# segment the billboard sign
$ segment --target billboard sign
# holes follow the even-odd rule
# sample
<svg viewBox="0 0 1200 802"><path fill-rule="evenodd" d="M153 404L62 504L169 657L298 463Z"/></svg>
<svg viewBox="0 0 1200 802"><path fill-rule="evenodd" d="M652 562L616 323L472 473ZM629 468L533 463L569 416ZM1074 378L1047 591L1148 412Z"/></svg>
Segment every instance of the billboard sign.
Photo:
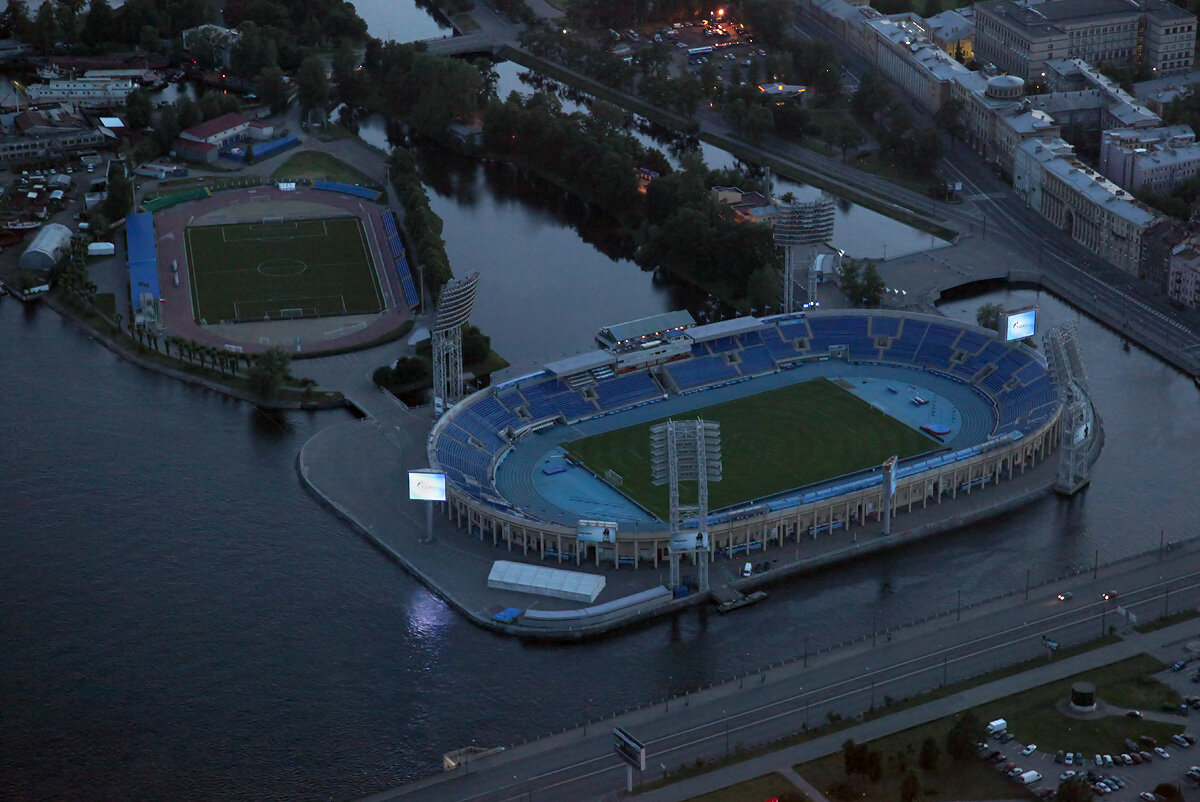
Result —
<svg viewBox="0 0 1200 802"><path fill-rule="evenodd" d="M1028 307L1020 309L1008 311L1003 315L1002 324L1002 330L1006 341L1014 341L1028 338L1036 335L1036 317L1037 311L1036 307Z"/></svg>
<svg viewBox="0 0 1200 802"><path fill-rule="evenodd" d="M428 469L409 471L409 495L411 500L436 501L446 501L447 497L446 488L446 474Z"/></svg>
<svg viewBox="0 0 1200 802"><path fill-rule="evenodd" d="M581 542L606 543L611 544L616 542L618 527L617 522L579 519L577 526L577 539Z"/></svg>
<svg viewBox="0 0 1200 802"><path fill-rule="evenodd" d="M618 727L613 729L614 743L614 751L620 758L633 767L641 771L645 771L646 750L644 744L634 738L622 728Z"/></svg>
<svg viewBox="0 0 1200 802"><path fill-rule="evenodd" d="M670 547L671 552L690 552L699 549L706 550L710 549L709 531L693 531L676 532L671 534Z"/></svg>

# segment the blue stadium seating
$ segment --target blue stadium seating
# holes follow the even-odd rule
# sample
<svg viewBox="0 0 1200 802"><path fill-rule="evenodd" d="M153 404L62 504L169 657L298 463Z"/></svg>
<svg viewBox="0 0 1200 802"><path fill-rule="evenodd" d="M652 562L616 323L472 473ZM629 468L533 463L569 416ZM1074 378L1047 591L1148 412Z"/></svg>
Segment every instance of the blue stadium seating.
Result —
<svg viewBox="0 0 1200 802"><path fill-rule="evenodd" d="M893 337L899 334L902 318L898 318L877 316L872 316L870 322L870 331L873 336L886 336Z"/></svg>
<svg viewBox="0 0 1200 802"><path fill-rule="evenodd" d="M763 331L762 335L762 339L773 357L777 361L783 361L796 358L799 354L790 340L784 340L775 328L768 328Z"/></svg>
<svg viewBox="0 0 1200 802"><path fill-rule="evenodd" d="M787 340L795 340L801 338L811 338L812 335L806 320L803 319L784 322L779 325L779 331L782 337Z"/></svg>
<svg viewBox="0 0 1200 802"><path fill-rule="evenodd" d="M742 376L747 376L775 369L775 362L765 345L756 345L740 350L741 361L738 367Z"/></svg>
<svg viewBox="0 0 1200 802"><path fill-rule="evenodd" d="M373 202L378 200L380 196L380 191L351 184L321 180L314 180L312 186L317 190L330 191L368 199Z"/></svg>
<svg viewBox="0 0 1200 802"><path fill-rule="evenodd" d="M380 216L394 261L394 266L400 280L406 303L410 309L416 307L420 302L419 295L412 277L411 270L407 260L406 252L403 246L394 214L391 210L384 211Z"/></svg>
<svg viewBox="0 0 1200 802"><path fill-rule="evenodd" d="M600 409L607 411L623 408L661 395L662 391L648 373L636 372L603 381L595 386Z"/></svg>
<svg viewBox="0 0 1200 802"><path fill-rule="evenodd" d="M680 390L684 390L724 381L736 378L740 375L734 367L727 364L722 356L708 356L670 364L665 368Z"/></svg>

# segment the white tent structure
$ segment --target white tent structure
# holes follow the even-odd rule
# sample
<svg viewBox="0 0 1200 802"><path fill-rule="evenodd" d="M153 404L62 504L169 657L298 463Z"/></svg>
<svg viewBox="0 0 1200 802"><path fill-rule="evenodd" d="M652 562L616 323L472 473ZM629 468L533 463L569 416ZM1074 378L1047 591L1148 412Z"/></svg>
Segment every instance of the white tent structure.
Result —
<svg viewBox="0 0 1200 802"><path fill-rule="evenodd" d="M606 580L603 576L500 560L495 562L488 578L488 588L528 593L589 603L593 602L604 588Z"/></svg>
<svg viewBox="0 0 1200 802"><path fill-rule="evenodd" d="M19 265L22 270L41 271L51 271L67 252L69 248L72 234L70 228L56 223L51 223L42 227L35 238L22 254L19 260Z"/></svg>

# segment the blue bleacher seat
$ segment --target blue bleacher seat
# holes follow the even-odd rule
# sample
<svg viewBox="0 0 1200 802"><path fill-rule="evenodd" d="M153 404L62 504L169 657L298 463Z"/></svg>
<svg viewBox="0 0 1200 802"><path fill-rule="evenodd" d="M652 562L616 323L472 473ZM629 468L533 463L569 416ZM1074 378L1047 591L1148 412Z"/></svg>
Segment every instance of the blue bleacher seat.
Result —
<svg viewBox="0 0 1200 802"><path fill-rule="evenodd" d="M380 192L376 190L351 184L321 180L314 180L312 185L315 190L331 191L367 199L373 201L379 200Z"/></svg>
<svg viewBox="0 0 1200 802"><path fill-rule="evenodd" d="M666 369L681 390L689 389L736 378L740 375L734 367L727 364L722 356L710 356L669 364Z"/></svg>
<svg viewBox="0 0 1200 802"><path fill-rule="evenodd" d="M741 361L738 367L742 375L751 375L775 369L775 362L765 345L756 345L743 348L740 352Z"/></svg>
<svg viewBox="0 0 1200 802"><path fill-rule="evenodd" d="M600 408L606 411L618 409L661 395L661 390L649 374L642 372L636 372L608 379L597 384L595 388Z"/></svg>

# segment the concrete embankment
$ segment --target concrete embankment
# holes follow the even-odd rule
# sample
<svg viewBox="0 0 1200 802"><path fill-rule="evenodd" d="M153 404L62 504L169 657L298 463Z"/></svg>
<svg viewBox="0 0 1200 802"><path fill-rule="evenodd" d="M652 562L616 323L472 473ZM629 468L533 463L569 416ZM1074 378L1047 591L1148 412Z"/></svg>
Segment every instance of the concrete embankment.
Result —
<svg viewBox="0 0 1200 802"><path fill-rule="evenodd" d="M429 424L424 409L391 416L387 422L371 419L340 424L320 431L300 450L297 469L311 492L354 525L364 537L473 622L488 629L520 637L554 640L579 640L626 628L709 601L707 594L696 594L655 606L632 607L591 621L576 619L534 626L491 620L501 609L578 610L578 603L489 588L486 581L495 559L542 564L537 558L523 558L520 553L458 529L442 515L436 515L432 542L425 538L425 507L404 497L408 470L427 466L425 447ZM1053 460L998 484L895 517L893 535L883 535L881 524L873 523L817 539L771 547L759 554L773 566L766 572L727 583L741 592L946 532L1007 512L1048 495L1055 473ZM587 571L604 575L607 586L600 602L622 598L664 583L665 569L591 568Z"/></svg>

